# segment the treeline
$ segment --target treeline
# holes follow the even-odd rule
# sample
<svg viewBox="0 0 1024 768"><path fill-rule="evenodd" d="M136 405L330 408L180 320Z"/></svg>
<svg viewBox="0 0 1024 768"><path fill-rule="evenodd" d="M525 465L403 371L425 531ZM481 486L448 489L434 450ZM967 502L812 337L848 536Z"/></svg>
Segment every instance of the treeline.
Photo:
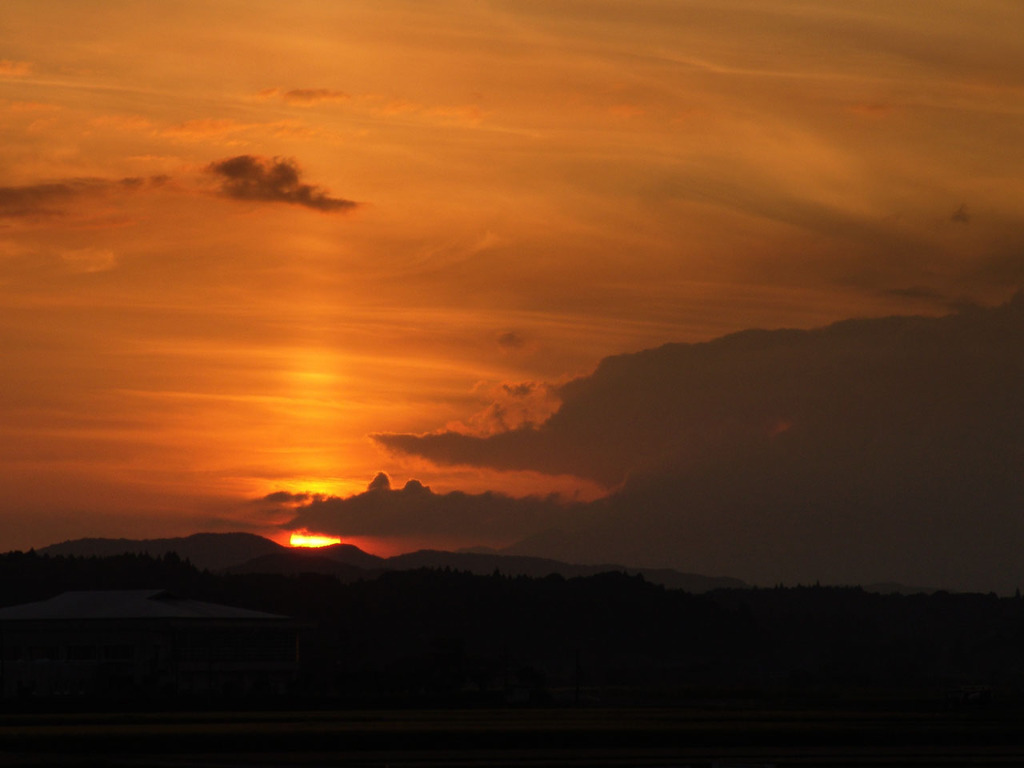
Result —
<svg viewBox="0 0 1024 768"><path fill-rule="evenodd" d="M1024 600L977 594L880 595L853 588L806 587L730 590L694 595L614 572L586 578L481 576L447 570L391 572L374 579L345 584L330 576L229 575L200 571L172 554L158 559L141 554L96 558L45 557L32 553L0 554L0 605L42 600L69 589L167 589L184 597L289 615L303 622L301 692L311 697L357 703L587 702L673 704L722 698L777 698L815 702L900 697L929 701L938 706L993 702L1024 703Z"/></svg>

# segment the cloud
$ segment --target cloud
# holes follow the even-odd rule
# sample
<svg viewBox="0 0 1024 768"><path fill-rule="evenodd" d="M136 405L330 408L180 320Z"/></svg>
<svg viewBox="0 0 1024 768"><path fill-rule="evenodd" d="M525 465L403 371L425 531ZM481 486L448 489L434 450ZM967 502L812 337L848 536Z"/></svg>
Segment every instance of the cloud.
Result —
<svg viewBox="0 0 1024 768"><path fill-rule="evenodd" d="M170 137L194 140L200 140L214 137L225 136L247 130L254 126L250 124L242 123L232 119L201 118L186 121L176 125L167 127L161 131L162 135Z"/></svg>
<svg viewBox="0 0 1024 768"><path fill-rule="evenodd" d="M517 539L537 534L555 525L565 525L583 506L562 503L556 496L516 498L497 493L469 494L457 491L439 495L416 480L410 480L399 490L393 489L387 474L379 473L364 492L347 498L317 496L298 508L294 517L281 526L288 530L306 530L334 536L413 537L459 536L476 538L482 541L511 543Z"/></svg>
<svg viewBox="0 0 1024 768"><path fill-rule="evenodd" d="M448 427L451 431L461 434L469 434L481 436L498 434L521 428L534 426L543 422L558 408L559 401L552 385L543 382L521 381L522 382L479 383L475 389L484 397L487 405L464 422L454 422Z"/></svg>
<svg viewBox="0 0 1024 768"><path fill-rule="evenodd" d="M386 447L442 463L573 474L599 480L612 490L600 521L569 538L553 534L531 538L519 551L582 560L611 560L729 574L764 583L774 579L844 581L895 579L919 583L1010 589L1024 580L1019 551L1024 535L1024 329L1024 295L995 309L970 308L942 318L902 317L847 321L815 330L747 331L700 344L677 344L605 359L592 374L560 388L561 406L543 425L481 437L448 432L428 435L378 435L375 439Z"/></svg>
<svg viewBox="0 0 1024 768"><path fill-rule="evenodd" d="M24 77L31 74L33 67L32 63L23 61L4 60L0 60L0 77Z"/></svg>
<svg viewBox="0 0 1024 768"><path fill-rule="evenodd" d="M518 350L523 348L526 343L525 339L519 334L513 331L509 331L501 334L497 339L497 343L502 349L511 350Z"/></svg>
<svg viewBox="0 0 1024 768"><path fill-rule="evenodd" d="M950 220L954 222L966 224L971 221L971 216L966 204L962 204L950 215Z"/></svg>
<svg viewBox="0 0 1024 768"><path fill-rule="evenodd" d="M261 502L266 502L274 504L302 503L307 501L313 496L308 492L301 492L297 493L285 491L278 491L266 495L259 500Z"/></svg>
<svg viewBox="0 0 1024 768"><path fill-rule="evenodd" d="M158 176L147 179L133 177L116 180L97 178L79 178L32 185L0 187L0 218L14 218L61 215L70 202L78 198L98 197L114 191L133 192L151 186L159 186L167 182L167 177Z"/></svg>
<svg viewBox="0 0 1024 768"><path fill-rule="evenodd" d="M924 300L940 305L945 305L950 306L956 303L947 296L939 292L927 287L919 285L912 285L903 287L887 289L882 294L903 298Z"/></svg>
<svg viewBox="0 0 1024 768"><path fill-rule="evenodd" d="M72 272L88 274L109 271L117 265L117 256L112 250L104 248L87 247L89 248L70 249L60 252L60 258L69 268Z"/></svg>
<svg viewBox="0 0 1024 768"><path fill-rule="evenodd" d="M857 403L877 430L888 431L891 423L880 418L896 411L906 417L923 409L922 395L942 385L953 411L962 414L985 405L974 401L957 403L981 383L975 379L988 374L993 386L1005 386L1006 359L1014 356L998 333L1004 358L976 360L979 348L994 354L993 343L975 319L984 318L999 328L1003 317L1018 318L1021 298L1003 307L940 318L893 318L847 321L816 330L745 331L701 344L671 344L638 353L605 358L592 375L571 381L556 390L563 405L540 427L519 429L480 439L453 432L422 435L380 434L374 438L387 447L445 463L576 474L616 486L630 474L667 465L691 466L705 460L710 450L731 449L739 442L760 439L777 419L798 419L824 439L849 421L850 403ZM955 360L973 360L975 365L946 373ZM967 331L978 337L968 344Z"/></svg>
<svg viewBox="0 0 1024 768"><path fill-rule="evenodd" d="M337 102L349 100L351 95L342 91L323 88L303 88L284 91L277 88L271 88L260 91L258 96L265 99L278 98L291 105L306 107L325 102Z"/></svg>
<svg viewBox="0 0 1024 768"><path fill-rule="evenodd" d="M27 113L34 114L58 112L63 108L55 104L41 102L27 101L7 101L6 108L12 112L17 113Z"/></svg>
<svg viewBox="0 0 1024 768"><path fill-rule="evenodd" d="M508 394L514 397L526 397L530 395L537 389L537 385L533 382L523 382L516 384L503 384L502 389Z"/></svg>
<svg viewBox="0 0 1024 768"><path fill-rule="evenodd" d="M61 211L57 208L81 192L74 183L61 182L56 183L11 187L0 187L0 217L15 217L49 215L55 215Z"/></svg>
<svg viewBox="0 0 1024 768"><path fill-rule="evenodd" d="M272 202L284 202L326 212L344 211L356 207L356 202L330 197L326 191L318 187L300 182L301 171L293 160L277 158L270 160L249 155L242 155L210 164L206 170L221 179L220 193L233 199Z"/></svg>

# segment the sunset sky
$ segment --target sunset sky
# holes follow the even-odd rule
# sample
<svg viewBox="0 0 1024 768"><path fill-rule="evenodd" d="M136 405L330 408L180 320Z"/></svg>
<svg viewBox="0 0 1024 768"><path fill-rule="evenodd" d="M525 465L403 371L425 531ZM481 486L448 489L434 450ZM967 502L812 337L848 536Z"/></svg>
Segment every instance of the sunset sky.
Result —
<svg viewBox="0 0 1024 768"><path fill-rule="evenodd" d="M675 477L691 455L676 445L641 468L613 451L600 460L568 460L571 440L493 456L484 449L514 435L584 434L539 426L587 387L601 360L674 342L694 344L746 329L813 329L849 318L920 315L934 319L968 307L1005 308L1024 280L1024 5L1006 0L895 2L819 0L312 1L4 0L0 15L0 543L5 551L85 536L151 537L246 529L285 541L289 527L341 536L383 554L423 546L506 546L541 531L550 493L573 523L617 504L638 474ZM377 491L467 508L437 525L363 525L377 510L364 490L381 471ZM991 422L1006 424L1004 480L1021 468L1019 405L1009 393ZM1004 344L1007 366L978 364L1001 392L1012 393L1021 363ZM646 548L641 537L620 555L685 569L691 560ZM932 572L881 564L864 578L928 578ZM339 522L320 513L347 498L370 500ZM826 354L809 342L786 359L795 366ZM965 411L958 397L981 380L947 395L935 412ZM703 446L724 434L717 423L693 434ZM1024 497L1011 481L998 504ZM772 416L771 430L789 431L792 419ZM737 576L771 579L765 564ZM462 454L429 440L462 441ZM949 323L920 333L942 340ZM852 565L834 578L858 578Z"/></svg>

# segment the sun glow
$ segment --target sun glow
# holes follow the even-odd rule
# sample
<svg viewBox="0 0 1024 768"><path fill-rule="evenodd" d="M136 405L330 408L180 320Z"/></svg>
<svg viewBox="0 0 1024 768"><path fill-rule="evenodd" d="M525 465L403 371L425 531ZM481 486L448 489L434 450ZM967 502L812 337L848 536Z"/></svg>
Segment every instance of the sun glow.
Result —
<svg viewBox="0 0 1024 768"><path fill-rule="evenodd" d="M290 539L290 546L295 547L317 548L341 543L341 539L337 537L330 537L328 536L292 533Z"/></svg>

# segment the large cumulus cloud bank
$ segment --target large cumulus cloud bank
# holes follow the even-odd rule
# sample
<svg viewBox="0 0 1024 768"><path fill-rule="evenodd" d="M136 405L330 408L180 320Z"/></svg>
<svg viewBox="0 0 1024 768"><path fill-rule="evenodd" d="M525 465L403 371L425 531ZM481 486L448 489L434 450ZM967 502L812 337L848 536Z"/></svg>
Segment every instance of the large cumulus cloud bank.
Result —
<svg viewBox="0 0 1024 768"><path fill-rule="evenodd" d="M999 308L971 308L943 318L902 317L847 321L816 330L748 331L700 344L676 344L604 360L592 375L571 382L561 389L562 407L542 425L482 438L454 433L375 436L386 447L444 463L574 474L603 481L613 491L592 514L562 519L552 511L547 528L527 535L514 551L583 560L616 560L733 575L763 583L800 581L861 582L893 579L946 587L1008 590L1024 580L1024 300L1021 295Z"/></svg>

